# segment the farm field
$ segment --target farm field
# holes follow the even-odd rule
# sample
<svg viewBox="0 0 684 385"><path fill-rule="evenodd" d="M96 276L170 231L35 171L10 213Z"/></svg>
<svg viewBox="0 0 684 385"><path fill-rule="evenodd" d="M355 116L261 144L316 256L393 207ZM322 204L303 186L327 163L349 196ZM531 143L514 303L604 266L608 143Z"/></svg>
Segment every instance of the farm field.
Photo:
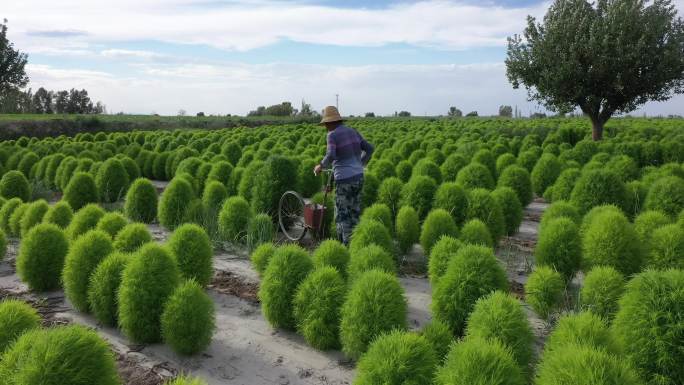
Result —
<svg viewBox="0 0 684 385"><path fill-rule="evenodd" d="M0 376L13 384L29 384L41 364L71 374L41 353L57 337L65 359L89 374L91 383L132 384L193 383L185 375L213 384L375 384L380 383L461 384L486 383L483 377L509 384L645 384L672 385L684 383L684 150L684 119L615 118L606 125L603 141L591 141L591 126L585 119L356 119L348 122L376 147L364 177L361 220L348 247L330 239L335 233L331 196L323 202L324 177L311 173L325 152L325 129L306 123L206 130L196 129L121 132L85 132L72 137L22 138L0 142L0 327ZM299 244L287 242L278 225L279 199L289 190L329 207L321 234L307 234Z"/></svg>

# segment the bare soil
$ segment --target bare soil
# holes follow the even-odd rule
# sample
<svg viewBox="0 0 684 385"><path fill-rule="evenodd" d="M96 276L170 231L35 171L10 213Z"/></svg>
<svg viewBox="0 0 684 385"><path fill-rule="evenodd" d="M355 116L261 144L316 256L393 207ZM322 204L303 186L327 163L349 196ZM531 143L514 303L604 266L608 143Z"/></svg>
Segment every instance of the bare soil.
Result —
<svg viewBox="0 0 684 385"><path fill-rule="evenodd" d="M287 384L351 384L356 372L353 365L340 351L321 352L308 346L302 337L293 332L272 329L262 316L257 296L259 280L244 251L216 252L214 259L215 276L208 290L215 303L217 328L212 343L204 353L191 357L178 356L163 344L133 345L118 329L100 326L92 316L75 311L61 291L48 293L30 293L16 275L14 264L18 249L17 240L10 240L8 257L0 263L0 298L9 297L24 299L39 310L47 327L72 322L88 326L98 331L110 344L117 358L120 374L126 385L156 385L181 373L200 376L210 384L243 384L256 385ZM524 300L524 284L533 264L533 249L536 242L538 220L546 206L543 202L536 201L526 208L524 221L517 235L503 239L497 250L497 256L507 271L512 294ZM411 329L418 330L430 322L431 287L425 273L425 256L417 245L401 262L399 280L404 288L408 306L408 321ZM548 326L525 305L526 312L537 338L536 345L539 352L548 333ZM156 241L165 242L170 233L156 225L151 225L150 229Z"/></svg>

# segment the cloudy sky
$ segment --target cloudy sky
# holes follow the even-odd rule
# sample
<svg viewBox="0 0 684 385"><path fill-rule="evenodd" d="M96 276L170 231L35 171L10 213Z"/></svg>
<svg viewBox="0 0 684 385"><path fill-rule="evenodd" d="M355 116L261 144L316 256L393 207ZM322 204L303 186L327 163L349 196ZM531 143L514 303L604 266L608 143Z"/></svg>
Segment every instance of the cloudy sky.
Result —
<svg viewBox="0 0 684 385"><path fill-rule="evenodd" d="M506 37L523 31L526 15L542 17L550 3L536 0L380 1L340 0L20 0L3 2L0 16L9 19L9 36L17 48L29 54L28 72L33 89L42 86L51 89L86 88L94 99L103 101L111 112L175 114L182 108L191 114L202 111L208 114L244 114L259 105L271 105L287 99L297 105L304 99L317 109L334 102L338 93L343 114L359 114L370 111L383 115L406 109L416 115L444 115L451 105L457 106L465 112L476 110L481 114L495 114L501 104L517 105L525 114L542 110L537 104L527 102L525 91L512 89L505 76ZM665 103L650 103L637 113L668 114L684 112L684 97L679 96ZM684 0L677 0L680 13L684 13Z"/></svg>

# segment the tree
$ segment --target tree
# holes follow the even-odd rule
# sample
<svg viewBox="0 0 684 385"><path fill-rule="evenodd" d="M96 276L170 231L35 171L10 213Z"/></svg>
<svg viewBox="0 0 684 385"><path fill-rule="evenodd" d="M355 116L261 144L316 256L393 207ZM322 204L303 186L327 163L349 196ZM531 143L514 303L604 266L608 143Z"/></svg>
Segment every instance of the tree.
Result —
<svg viewBox="0 0 684 385"><path fill-rule="evenodd" d="M14 49L14 45L7 38L7 19L4 19L3 23L0 23L0 99L1 99L24 87L28 84L29 79L25 72L25 68L28 58L26 54Z"/></svg>
<svg viewBox="0 0 684 385"><path fill-rule="evenodd" d="M456 107L452 106L449 108L448 115L450 117L462 117L463 115L462 111Z"/></svg>
<svg viewBox="0 0 684 385"><path fill-rule="evenodd" d="M53 114L53 92L49 91L42 87L40 87L33 96L33 112L40 114Z"/></svg>
<svg viewBox="0 0 684 385"><path fill-rule="evenodd" d="M187 113L186 110L182 109L180 109L177 114L178 116L182 117L186 116Z"/></svg>
<svg viewBox="0 0 684 385"><path fill-rule="evenodd" d="M466 117L478 117L478 112L476 111L472 111L468 113L467 112Z"/></svg>
<svg viewBox="0 0 684 385"><path fill-rule="evenodd" d="M659 101L668 100L674 94L684 93L684 22L679 18L671 0L597 0L594 4L584 0L555 0L540 24L529 15L523 37L516 35L508 39L507 75L514 88L526 87L530 100L537 100L551 111L569 112L578 106L590 119L593 127L592 136L594 140L602 139L603 127L614 113L629 113L650 100Z"/></svg>
<svg viewBox="0 0 684 385"><path fill-rule="evenodd" d="M372 118L376 117L375 113L373 112L367 112L363 115L367 118Z"/></svg>
<svg viewBox="0 0 684 385"><path fill-rule="evenodd" d="M69 102L69 92L65 90L55 92L54 97L54 104L56 113L63 114L67 113L67 110Z"/></svg>
<svg viewBox="0 0 684 385"><path fill-rule="evenodd" d="M411 113L407 111L400 111L398 114L399 117L410 117L411 115Z"/></svg>
<svg viewBox="0 0 684 385"><path fill-rule="evenodd" d="M500 117L504 117L511 118L513 115L513 110L511 106L505 105L503 105L499 107L499 115Z"/></svg>
<svg viewBox="0 0 684 385"><path fill-rule="evenodd" d="M198 117L205 117L205 113L203 112L199 112L195 115Z"/></svg>

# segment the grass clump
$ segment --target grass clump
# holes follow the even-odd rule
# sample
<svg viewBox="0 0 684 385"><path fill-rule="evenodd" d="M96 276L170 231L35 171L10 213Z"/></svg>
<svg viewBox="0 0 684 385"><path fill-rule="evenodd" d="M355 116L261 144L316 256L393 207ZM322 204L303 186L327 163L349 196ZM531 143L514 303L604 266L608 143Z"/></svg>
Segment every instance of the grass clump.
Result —
<svg viewBox="0 0 684 385"><path fill-rule="evenodd" d="M623 274L628 275L638 272L642 265L642 246L632 224L628 220L623 213L609 210L594 215L583 233L582 243L583 265L587 268L598 265L605 265L614 267Z"/></svg>
<svg viewBox="0 0 684 385"><path fill-rule="evenodd" d="M546 210L543 211L539 227L541 231L545 225L545 224L557 218L564 217L568 218L578 225L581 223L581 217L577 209L574 205L569 202L562 200L558 200L549 205Z"/></svg>
<svg viewBox="0 0 684 385"><path fill-rule="evenodd" d="M607 320L611 320L618 309L618 301L624 292L625 284L625 279L622 274L612 267L608 266L596 266L589 271L585 277L580 294L580 300L582 307Z"/></svg>
<svg viewBox="0 0 684 385"><path fill-rule="evenodd" d="M9 226L11 217L16 209L23 204L22 200L19 198L11 198L6 201L2 206L0 210L0 229L4 231L8 235L13 235Z"/></svg>
<svg viewBox="0 0 684 385"><path fill-rule="evenodd" d="M25 175L19 171L15 170L10 170L5 173L0 180L0 196L8 200L14 198L18 198L25 202L29 201L31 196L31 192L29 183Z"/></svg>
<svg viewBox="0 0 684 385"><path fill-rule="evenodd" d="M237 243L241 241L246 235L246 231L253 216L253 213L248 201L242 197L238 196L227 198L219 214L218 222L220 231L223 239L230 242Z"/></svg>
<svg viewBox="0 0 684 385"><path fill-rule="evenodd" d="M116 363L112 352L107 342L98 335L96 331L77 325L66 326L46 329L35 329L25 333L6 351L0 364L0 377L9 385L57 384L72 385L87 385L91 384L106 385L117 385L121 383L117 373Z"/></svg>
<svg viewBox="0 0 684 385"><path fill-rule="evenodd" d="M463 245L460 241L453 237L447 236L442 236L433 247L429 255L428 268L428 274L431 285L435 287L440 279L446 271L450 260L456 255L458 251Z"/></svg>
<svg viewBox="0 0 684 385"><path fill-rule="evenodd" d="M172 253L179 267L180 273L182 278L187 280L192 279L202 287L206 287L211 281L213 274L213 249L209 237L203 228L195 224L183 224L175 230L169 239L168 246Z"/></svg>
<svg viewBox="0 0 684 385"><path fill-rule="evenodd" d="M101 166L98 169L95 180L101 200L106 203L112 203L118 201L126 192L130 183L129 175L121 160L114 158L109 158L103 162Z"/></svg>
<svg viewBox="0 0 684 385"><path fill-rule="evenodd" d="M157 191L151 181L145 178L138 178L132 182L126 194L124 208L125 215L133 222L151 223L157 218L158 198Z"/></svg>
<svg viewBox="0 0 684 385"><path fill-rule="evenodd" d="M495 185L495 181L490 170L485 166L480 163L472 162L460 170L459 171L456 178L456 183L467 190L481 188L489 190L493 189Z"/></svg>
<svg viewBox="0 0 684 385"><path fill-rule="evenodd" d="M46 200L41 199L33 202L28 205L24 214L21 219L20 228L20 234L22 237L26 235L29 230L34 226L42 221L46 213L49 209L49 206Z"/></svg>
<svg viewBox="0 0 684 385"><path fill-rule="evenodd" d="M646 259L646 266L655 269L666 269L671 268L684 269L684 229L676 224L670 224L659 228L653 231L651 239L649 243L650 251Z"/></svg>
<svg viewBox="0 0 684 385"><path fill-rule="evenodd" d="M114 252L102 260L97 266L91 276L87 292L87 298L90 309L97 320L101 323L108 326L117 326L117 319L118 303L117 298L123 272L131 256L120 252Z"/></svg>
<svg viewBox="0 0 684 385"><path fill-rule="evenodd" d="M428 256L434 244L443 236L449 236L456 237L458 234L458 229L451 216L445 209L433 209L428 215L423 225L420 237L420 243L426 255Z"/></svg>
<svg viewBox="0 0 684 385"><path fill-rule="evenodd" d="M420 227L419 220L419 216L416 210L410 206L404 206L400 208L396 218L395 228L396 236L398 243L399 249L404 255L410 250L413 245L419 241Z"/></svg>
<svg viewBox="0 0 684 385"><path fill-rule="evenodd" d="M571 281L577 271L579 270L582 257L582 248L581 241L577 224L567 217L560 217L555 219L547 221L539 233L539 238L534 253L535 260L537 265L546 265L552 267L561 274L566 282Z"/></svg>
<svg viewBox="0 0 684 385"><path fill-rule="evenodd" d="M23 301L10 299L0 300L0 355L19 337L28 330L36 329L40 327L41 318L37 311L27 303Z"/></svg>
<svg viewBox="0 0 684 385"><path fill-rule="evenodd" d="M340 242L336 240L324 240L317 248L312 255L313 266L317 269L326 266L330 266L336 269L344 279L347 275L347 269L350 259L350 254L347 248Z"/></svg>
<svg viewBox="0 0 684 385"><path fill-rule="evenodd" d="M356 279L347 296L341 310L340 337L343 353L353 359L358 359L365 353L372 341L381 334L398 328L405 329L406 325L407 304L405 299L403 290L397 278L390 274L375 269L364 273Z"/></svg>
<svg viewBox="0 0 684 385"><path fill-rule="evenodd" d="M383 271L392 274L396 274L396 265L391 255L383 248L375 244L370 244L370 245L354 250L351 254L348 265L347 274L349 281L352 282L364 273L364 272L375 269Z"/></svg>
<svg viewBox="0 0 684 385"><path fill-rule="evenodd" d="M30 203L22 203L13 211L9 219L8 226L9 230L9 234L17 238L21 237L21 223L24 216L26 212L30 205Z"/></svg>
<svg viewBox="0 0 684 385"><path fill-rule="evenodd" d="M653 231L661 227L672 223L672 221L664 212L652 210L648 210L639 214L634 220L634 229L638 236L641 243L648 249Z"/></svg>
<svg viewBox="0 0 684 385"><path fill-rule="evenodd" d="M204 381L198 378L194 378L187 376L181 375L172 380L165 383L165 385L206 385L208 384Z"/></svg>
<svg viewBox="0 0 684 385"><path fill-rule="evenodd" d="M128 220L121 214L117 212L110 212L102 216L94 229L102 231L107 233L113 240L119 232L128 224Z"/></svg>
<svg viewBox="0 0 684 385"><path fill-rule="evenodd" d="M465 217L468 203L466 193L462 187L456 183L446 182L440 185L435 194L433 208L445 209L452 217L457 226L461 226L465 220Z"/></svg>
<svg viewBox="0 0 684 385"><path fill-rule="evenodd" d="M598 315L592 312L583 311L579 313L570 313L560 318L555 328L548 338L545 344L545 351L548 352L554 350L561 349L565 346L570 345L577 345L588 346L615 354L620 354L620 350L605 320Z"/></svg>
<svg viewBox="0 0 684 385"><path fill-rule="evenodd" d="M111 238L104 232L96 230L92 230L76 239L72 244L66 257L62 274L62 278L64 285L65 295L78 311L89 312L88 295L88 285L92 274L100 262L113 251Z"/></svg>
<svg viewBox="0 0 684 385"><path fill-rule="evenodd" d="M447 270L439 280L432 293L432 310L435 318L447 324L456 336L463 335L467 318L477 301L480 297L496 290L508 290L508 281L505 273L497 261L491 249L482 246L470 245L463 245L448 263Z"/></svg>
<svg viewBox="0 0 684 385"><path fill-rule="evenodd" d="M531 178L533 190L538 196L542 196L546 190L548 188L554 184L561 172L561 164L555 155L548 153L544 153L536 163L531 172Z"/></svg>
<svg viewBox="0 0 684 385"><path fill-rule="evenodd" d="M505 234L510 235L515 234L518 230L522 221L523 215L523 208L515 191L508 187L499 187L491 192L491 195L502 209L505 225Z"/></svg>
<svg viewBox="0 0 684 385"><path fill-rule="evenodd" d="M400 206L410 206L416 209L420 218L424 218L428 213L432 207L434 197L437 187L436 183L432 178L425 176L412 176L410 180L405 184L401 191L401 195Z"/></svg>
<svg viewBox="0 0 684 385"><path fill-rule="evenodd" d="M94 179L90 173L84 172L77 172L69 181L64 190L63 198L71 206L73 210L79 210L89 204L98 202L99 200L98 190Z"/></svg>
<svg viewBox="0 0 684 385"><path fill-rule="evenodd" d="M466 333L466 338L496 339L511 350L514 358L520 366L522 372L526 373L533 356L533 350L534 336L526 315L520 302L509 294L500 291L496 291L478 299L468 319Z"/></svg>
<svg viewBox="0 0 684 385"><path fill-rule="evenodd" d="M268 243L272 242L275 236L275 231L272 219L268 214L260 213L250 220L247 231L247 246L251 249L253 249L259 245L264 243Z"/></svg>
<svg viewBox="0 0 684 385"><path fill-rule="evenodd" d="M619 309L613 322L613 328L618 341L632 363L649 383L674 385L684 381L684 351L680 342L684 339L684 311L681 306L684 301L684 271L676 269L667 270L648 270L641 273L628 282L625 293L619 301Z"/></svg>
<svg viewBox="0 0 684 385"><path fill-rule="evenodd" d="M564 295L565 285L562 275L549 266L537 266L528 279L525 285L526 302L530 304L535 312L543 319L548 319L550 315L560 307Z"/></svg>
<svg viewBox="0 0 684 385"><path fill-rule="evenodd" d="M136 251L143 245L152 241L152 237L146 225L141 223L130 223L123 227L117 234L113 245L116 250L127 253L131 253Z"/></svg>
<svg viewBox="0 0 684 385"><path fill-rule="evenodd" d="M292 307L297 287L305 278L312 268L312 263L309 254L302 248L296 245L286 245L278 248L272 256L264 273L258 295L261 302L263 315L272 327L293 330L296 325Z"/></svg>
<svg viewBox="0 0 684 385"><path fill-rule="evenodd" d="M177 287L164 306L164 311L161 317L161 325L163 340L177 353L183 355L193 355L205 350L210 344L215 328L215 316L214 303L199 283L191 279Z"/></svg>
<svg viewBox="0 0 684 385"><path fill-rule="evenodd" d="M469 190L467 216L468 220L473 219L478 219L484 222L487 226L493 238L494 244L497 244L500 237L504 235L506 231L506 225L502 208L489 191L482 189Z"/></svg>
<svg viewBox="0 0 684 385"><path fill-rule="evenodd" d="M357 251L371 244L375 244L381 247L391 255L394 255L395 248L393 240L389 232L385 226L376 220L368 219L358 224L352 234L349 249L352 255Z"/></svg>
<svg viewBox="0 0 684 385"><path fill-rule="evenodd" d="M307 342L316 349L325 350L339 347L340 310L344 301L347 286L341 274L333 266L323 266L315 269L304 279L298 287L293 300L293 314L298 332L302 334Z"/></svg>
<svg viewBox="0 0 684 385"><path fill-rule="evenodd" d="M101 218L105 215L105 211L99 206L93 203L94 204L89 204L77 211L74 215L71 222L67 228L66 232L71 240L74 240L88 231L94 229Z"/></svg>
<svg viewBox="0 0 684 385"><path fill-rule="evenodd" d="M649 210L659 210L666 214L673 219L684 209L684 179L674 176L669 176L658 179L649 190L646 198L645 207Z"/></svg>
<svg viewBox="0 0 684 385"><path fill-rule="evenodd" d="M376 203L364 209L359 221L370 220L375 220L381 223L386 227L390 234L392 233L394 228L393 219L392 213L389 207L384 204Z"/></svg>
<svg viewBox="0 0 684 385"><path fill-rule="evenodd" d="M45 214L43 218L43 223L51 223L56 225L65 230L70 224L74 214L72 209L68 202L62 200L51 206Z"/></svg>
<svg viewBox="0 0 684 385"><path fill-rule="evenodd" d="M424 326L420 333L432 347L435 353L438 362L442 362L448 353L452 343L455 342L453 335L447 324L433 318L428 324Z"/></svg>
<svg viewBox="0 0 684 385"><path fill-rule="evenodd" d="M377 198L377 203L386 205L390 210L392 214L395 218L400 206L401 192L404 182L400 179L396 177L388 177L382 181L378 189Z"/></svg>
<svg viewBox="0 0 684 385"><path fill-rule="evenodd" d="M149 243L142 247L130 260L123 271L117 299L119 304L119 325L126 336L136 343L152 343L161 341L161 317L164 309L164 305L180 282L180 272L170 252L166 249L154 243Z"/></svg>
<svg viewBox="0 0 684 385"><path fill-rule="evenodd" d="M497 183L497 187L508 187L513 189L517 194L522 206L527 206L533 201L533 195L531 179L529 172L524 168L516 165L512 165L505 168L499 177Z"/></svg>
<svg viewBox="0 0 684 385"><path fill-rule="evenodd" d="M194 189L190 182L182 177L172 179L159 200L157 212L160 224L164 227L170 230L174 229L184 221L186 217L186 212L188 205L195 197Z"/></svg>
<svg viewBox="0 0 684 385"><path fill-rule="evenodd" d="M42 223L34 227L29 231L21 242L19 254L16 261L16 266L19 277L25 282L32 291L40 292L57 289L60 285L60 278L64 263L69 247L69 243L63 230L53 224Z"/></svg>
<svg viewBox="0 0 684 385"><path fill-rule="evenodd" d="M276 248L272 243L265 243L260 245L251 253L250 258L252 265L260 277L262 277L267 267L270 260L275 252Z"/></svg>
<svg viewBox="0 0 684 385"><path fill-rule="evenodd" d="M380 336L372 342L368 350L361 358L357 366L358 372L354 384L362 385L385 384L428 384L432 383L434 372L438 361L431 344L423 337L417 334L396 330Z"/></svg>
<svg viewBox="0 0 684 385"><path fill-rule="evenodd" d="M614 172L603 169L585 170L577 181L571 194L570 201L582 214L588 212L592 207L608 204L612 204L624 209L627 205L627 192L625 184Z"/></svg>
<svg viewBox="0 0 684 385"><path fill-rule="evenodd" d="M525 378L521 371L510 350L505 347L501 342L495 339L491 340L486 340L479 338L469 338L452 345L443 365L436 373L434 385L471 385L475 384L490 385L522 385L526 383Z"/></svg>

